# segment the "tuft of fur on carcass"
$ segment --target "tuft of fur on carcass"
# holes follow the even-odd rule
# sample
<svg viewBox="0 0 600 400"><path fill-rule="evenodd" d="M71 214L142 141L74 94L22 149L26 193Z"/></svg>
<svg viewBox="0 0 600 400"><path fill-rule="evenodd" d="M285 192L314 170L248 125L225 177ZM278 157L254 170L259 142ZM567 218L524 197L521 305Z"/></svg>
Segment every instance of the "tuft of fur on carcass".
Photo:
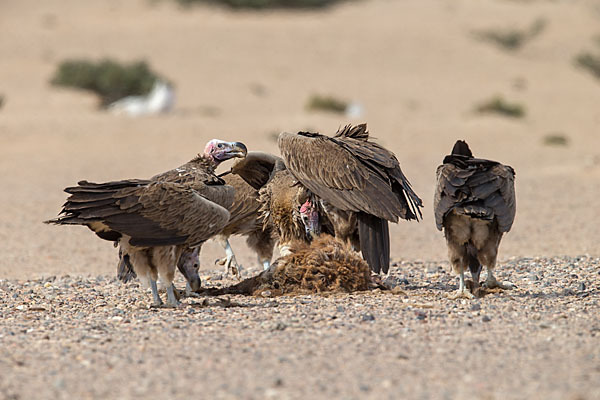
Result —
<svg viewBox="0 0 600 400"><path fill-rule="evenodd" d="M257 276L245 280L233 286L221 289L207 289L202 293L210 295L232 294L261 295L267 292L272 296L288 294L302 294L313 293L365 291L379 286L372 281L370 268L364 259L348 245L328 235L322 235L308 244L301 242L293 243L290 249L292 254L278 258L268 270L262 272Z"/></svg>

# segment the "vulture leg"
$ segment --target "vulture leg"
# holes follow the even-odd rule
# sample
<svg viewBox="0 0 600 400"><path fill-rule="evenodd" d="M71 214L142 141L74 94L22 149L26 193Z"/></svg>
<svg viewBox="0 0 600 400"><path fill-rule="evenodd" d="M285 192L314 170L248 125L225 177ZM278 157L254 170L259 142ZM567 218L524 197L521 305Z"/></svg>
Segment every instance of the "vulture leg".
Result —
<svg viewBox="0 0 600 400"><path fill-rule="evenodd" d="M155 307L160 307L164 304L163 303L158 293L158 289L156 280L151 279L153 278L148 277L148 279L150 283L151 291L152 289L153 302L152 306Z"/></svg>
<svg viewBox="0 0 600 400"><path fill-rule="evenodd" d="M225 274L229 274L230 270L239 280L240 276L240 270L241 268L237 262L235 255L231 247L227 236L218 235L217 240L224 248L226 253L226 257L220 260L217 260L217 264L225 266Z"/></svg>
<svg viewBox="0 0 600 400"><path fill-rule="evenodd" d="M459 289L454 295L450 295L449 298L454 299L464 298L471 299L476 297L468 290L465 284L464 272L466 268L465 267L469 265L469 261L468 246L459 244L457 242L454 238L449 235L449 231L447 231L447 240L449 259L453 269L459 276Z"/></svg>
<svg viewBox="0 0 600 400"><path fill-rule="evenodd" d="M489 235L478 254L480 262L487 267L487 276L483 286L488 289L497 288L508 290L514 289L516 286L509 282L505 282L501 283L497 281L492 271L496 265L497 253L502 235L493 225L489 231Z"/></svg>
<svg viewBox="0 0 600 400"><path fill-rule="evenodd" d="M451 299L457 299L461 298L472 299L476 298L476 296L470 292L466 285L465 284L464 274L464 270L459 271L459 288L457 292L453 295L448 296Z"/></svg>
<svg viewBox="0 0 600 400"><path fill-rule="evenodd" d="M166 288L167 296L167 305L170 307L176 307L180 305L180 303L176 297L176 296L174 292L174 285L171 285Z"/></svg>
<svg viewBox="0 0 600 400"><path fill-rule="evenodd" d="M247 245L256 252L259 264L266 270L270 267L270 261L273 255L274 241L270 230L260 229L249 234L246 241Z"/></svg>

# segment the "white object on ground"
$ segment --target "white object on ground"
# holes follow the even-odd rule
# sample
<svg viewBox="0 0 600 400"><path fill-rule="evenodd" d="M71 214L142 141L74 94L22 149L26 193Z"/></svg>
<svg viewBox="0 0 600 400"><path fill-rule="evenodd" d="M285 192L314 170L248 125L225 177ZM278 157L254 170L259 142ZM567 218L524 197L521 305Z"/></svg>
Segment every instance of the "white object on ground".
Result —
<svg viewBox="0 0 600 400"><path fill-rule="evenodd" d="M173 87L169 84L158 79L154 84L152 90L145 96L129 96L116 101L112 103L108 106L108 110L116 114L125 114L131 116L137 116L151 114L168 112L172 109L175 101L175 95Z"/></svg>

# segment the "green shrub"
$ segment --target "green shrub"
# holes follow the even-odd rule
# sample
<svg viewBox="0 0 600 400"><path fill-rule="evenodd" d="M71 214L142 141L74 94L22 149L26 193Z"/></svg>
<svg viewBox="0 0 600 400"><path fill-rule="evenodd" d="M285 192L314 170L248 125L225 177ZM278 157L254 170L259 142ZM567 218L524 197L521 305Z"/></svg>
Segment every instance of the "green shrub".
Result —
<svg viewBox="0 0 600 400"><path fill-rule="evenodd" d="M515 103L510 103L506 101L500 96L497 96L487 101L482 103L475 108L478 113L492 113L514 118L520 118L525 116L525 109L522 105Z"/></svg>
<svg viewBox="0 0 600 400"><path fill-rule="evenodd" d="M531 26L526 29L520 29L498 30L494 29L475 32L475 36L481 40L493 43L506 50L512 51L517 50L529 41L539 35L544 30L546 23L544 19L537 19Z"/></svg>
<svg viewBox="0 0 600 400"><path fill-rule="evenodd" d="M336 98L332 96L312 95L308 101L306 106L307 110L312 111L322 111L338 113L344 113L348 106L347 102Z"/></svg>
<svg viewBox="0 0 600 400"><path fill-rule="evenodd" d="M569 141L567 137L565 135L561 134L548 134L550 135L546 135L543 139L543 144L551 146L567 146Z"/></svg>
<svg viewBox="0 0 600 400"><path fill-rule="evenodd" d="M92 91L100 96L102 105L105 106L124 97L134 95L145 95L149 93L155 81L159 78L148 66L145 62L139 61L128 64L121 64L108 58L98 62L93 62L85 60L68 60L61 63L51 81L55 85L78 88Z"/></svg>
<svg viewBox="0 0 600 400"><path fill-rule="evenodd" d="M590 53L581 53L576 57L575 62L578 66L587 70L591 73L597 78L600 79L600 55L594 55Z"/></svg>
<svg viewBox="0 0 600 400"><path fill-rule="evenodd" d="M329 6L344 0L177 0L178 3L187 6L194 4L214 4L223 5L232 8L260 9L275 8L321 8Z"/></svg>

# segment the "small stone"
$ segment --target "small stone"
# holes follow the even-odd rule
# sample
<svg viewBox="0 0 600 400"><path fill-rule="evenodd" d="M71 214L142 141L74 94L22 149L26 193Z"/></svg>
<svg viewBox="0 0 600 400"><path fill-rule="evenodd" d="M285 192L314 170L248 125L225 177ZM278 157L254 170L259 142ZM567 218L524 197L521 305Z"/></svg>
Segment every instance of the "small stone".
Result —
<svg viewBox="0 0 600 400"><path fill-rule="evenodd" d="M485 322L490 322L491 320L491 318L489 316L485 315L482 317L482 321Z"/></svg>
<svg viewBox="0 0 600 400"><path fill-rule="evenodd" d="M478 303L473 303L471 307L471 311L480 311L481 309L481 305Z"/></svg>
<svg viewBox="0 0 600 400"><path fill-rule="evenodd" d="M375 321L375 317L371 314L362 314L361 316L361 320L364 322Z"/></svg>
<svg viewBox="0 0 600 400"><path fill-rule="evenodd" d="M578 289L581 293L582 292L586 290L586 286L584 282L581 282L578 287Z"/></svg>

